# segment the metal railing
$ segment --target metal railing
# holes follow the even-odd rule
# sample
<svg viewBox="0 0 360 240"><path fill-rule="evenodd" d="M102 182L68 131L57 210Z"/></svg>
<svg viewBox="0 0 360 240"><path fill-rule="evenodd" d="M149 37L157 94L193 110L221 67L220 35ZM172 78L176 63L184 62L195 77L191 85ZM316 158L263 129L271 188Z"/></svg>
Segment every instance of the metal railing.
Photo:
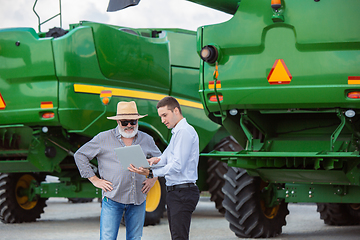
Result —
<svg viewBox="0 0 360 240"><path fill-rule="evenodd" d="M59 0L59 13L42 22L41 23L40 17L37 13L35 9L36 5L38 1L39 0L35 0L35 2L33 6L33 11L37 17L38 19L38 31L41 32L41 25L42 25L53 19L58 16L59 16L60 20L60 28L62 28L62 22L61 5L61 0Z"/></svg>

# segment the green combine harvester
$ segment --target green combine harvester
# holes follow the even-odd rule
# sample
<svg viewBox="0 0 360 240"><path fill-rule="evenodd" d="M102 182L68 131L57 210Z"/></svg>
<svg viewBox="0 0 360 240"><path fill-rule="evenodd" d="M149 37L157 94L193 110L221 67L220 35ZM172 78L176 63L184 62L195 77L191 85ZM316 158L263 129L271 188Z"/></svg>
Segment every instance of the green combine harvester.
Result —
<svg viewBox="0 0 360 240"><path fill-rule="evenodd" d="M225 196L223 203L231 230L239 237L246 238L273 237L281 233L288 211L288 203L312 202L317 204L317 210L326 225L351 225L360 223L360 157L359 153L360 127L360 22L360 1L310 0L303 1L295 0L272 1L268 0L225 0L212 1L198 1L198 2L234 15L228 22L198 28L197 34L198 44L197 50L202 59L200 70L200 93L205 112L209 118L218 124L222 124L244 149L236 153L215 151L207 155L225 162L231 167L225 176L226 183L223 189Z"/></svg>
<svg viewBox="0 0 360 240"><path fill-rule="evenodd" d="M183 114L196 129L200 137L200 149L204 154L213 150L241 150L240 146L223 127L207 118L200 100L198 78L200 60L196 52L196 32L178 29L135 29L92 22L82 22L70 25L69 29L54 28L47 32L37 31L31 28L0 29L0 219L4 223L34 222L43 212L47 199L51 197L60 197L72 199L86 199L101 198L101 190L96 188L86 179L81 178L72 156L76 150L99 132L115 127L117 123L106 119L116 113L116 106L119 101L135 101L141 114L149 114L139 122L139 129L150 134L162 151L166 148L172 133L162 124L157 112L156 105L159 100L168 95L176 97L182 106ZM211 193L211 198L220 212L226 212L222 205L223 196L221 189L224 184L223 174L227 171L227 164L201 156L199 167L199 179L197 183L200 189ZM148 195L146 209L146 225L159 223L165 208L165 190L164 179L159 179ZM47 176L57 177L59 181L45 181ZM92 162L95 173L97 170L97 162L95 158Z"/></svg>

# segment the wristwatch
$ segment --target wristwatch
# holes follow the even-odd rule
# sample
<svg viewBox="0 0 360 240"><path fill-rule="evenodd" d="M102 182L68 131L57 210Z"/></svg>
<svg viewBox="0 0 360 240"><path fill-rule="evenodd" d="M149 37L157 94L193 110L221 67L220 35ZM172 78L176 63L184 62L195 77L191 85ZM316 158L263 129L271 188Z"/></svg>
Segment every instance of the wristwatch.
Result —
<svg viewBox="0 0 360 240"><path fill-rule="evenodd" d="M149 169L149 175L147 177L149 178L153 178L153 174L152 169Z"/></svg>

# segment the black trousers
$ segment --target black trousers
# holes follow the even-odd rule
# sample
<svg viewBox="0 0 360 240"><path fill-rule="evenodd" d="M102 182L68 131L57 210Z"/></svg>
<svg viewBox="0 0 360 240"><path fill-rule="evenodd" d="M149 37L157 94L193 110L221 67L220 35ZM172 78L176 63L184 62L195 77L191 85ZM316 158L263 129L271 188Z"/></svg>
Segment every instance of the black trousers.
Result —
<svg viewBox="0 0 360 240"><path fill-rule="evenodd" d="M200 197L199 190L197 186L186 188L167 192L167 213L168 219L172 240L189 240L189 234L191 219L192 214L195 209Z"/></svg>

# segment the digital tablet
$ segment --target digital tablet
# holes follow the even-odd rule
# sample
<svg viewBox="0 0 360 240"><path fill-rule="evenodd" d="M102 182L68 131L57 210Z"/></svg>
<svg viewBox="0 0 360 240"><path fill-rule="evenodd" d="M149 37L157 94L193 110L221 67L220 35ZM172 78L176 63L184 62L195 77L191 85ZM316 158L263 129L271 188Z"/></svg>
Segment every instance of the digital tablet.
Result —
<svg viewBox="0 0 360 240"><path fill-rule="evenodd" d="M141 167L146 168L150 168L150 166L140 146L141 145L132 145L130 146L122 147L114 149L117 156L123 168L127 169L130 165L131 164L135 166L137 168Z"/></svg>

